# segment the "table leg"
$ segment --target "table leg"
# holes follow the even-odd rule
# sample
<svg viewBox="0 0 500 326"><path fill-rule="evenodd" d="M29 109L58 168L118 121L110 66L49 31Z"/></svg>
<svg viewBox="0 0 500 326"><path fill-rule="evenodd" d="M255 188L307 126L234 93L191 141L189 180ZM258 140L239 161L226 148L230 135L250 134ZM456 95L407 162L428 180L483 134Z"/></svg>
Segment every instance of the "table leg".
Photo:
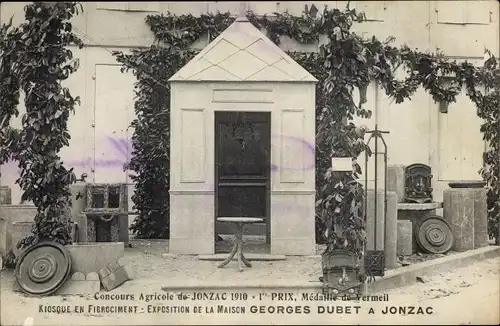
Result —
<svg viewBox="0 0 500 326"><path fill-rule="evenodd" d="M241 254L243 263L248 267L252 267L251 263L249 261L244 255L243 253Z"/></svg>
<svg viewBox="0 0 500 326"><path fill-rule="evenodd" d="M221 268L225 266L233 259L235 255L237 255L238 267L239 271L243 273L243 264L248 267L252 267L251 263L248 260L244 255L242 250L243 248L243 228L244 224L238 222L234 241L234 245L229 255L218 267Z"/></svg>
<svg viewBox="0 0 500 326"><path fill-rule="evenodd" d="M243 272L242 259L242 250L241 246L238 246L238 251L237 255L238 261L238 268L240 272Z"/></svg>
<svg viewBox="0 0 500 326"><path fill-rule="evenodd" d="M231 251L229 255L218 267L219 268L221 268L227 265L233 258L237 252L238 246L236 240Z"/></svg>
<svg viewBox="0 0 500 326"><path fill-rule="evenodd" d="M240 272L243 272L242 259L243 252L242 254L243 241L242 236L243 238L243 225L242 223L238 223L237 226L237 233L236 240L238 248L237 249L238 268Z"/></svg>
<svg viewBox="0 0 500 326"><path fill-rule="evenodd" d="M241 252L241 259L244 264L248 267L252 267L251 263L248 261L244 255L242 249ZM244 226L242 223L241 230L241 234L243 237L243 226ZM241 239L241 247L243 247L243 239Z"/></svg>

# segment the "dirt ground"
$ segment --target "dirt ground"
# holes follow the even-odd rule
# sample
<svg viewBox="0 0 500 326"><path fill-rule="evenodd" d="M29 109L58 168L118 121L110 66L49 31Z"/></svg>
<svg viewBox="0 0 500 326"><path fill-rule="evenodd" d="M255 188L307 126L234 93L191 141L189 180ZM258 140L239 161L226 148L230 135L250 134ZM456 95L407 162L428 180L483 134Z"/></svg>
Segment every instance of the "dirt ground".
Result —
<svg viewBox="0 0 500 326"><path fill-rule="evenodd" d="M218 263L213 261L200 261L197 256L182 256L169 254L168 249L155 242L150 246L140 245L136 244L134 248L126 249L126 258L133 263L137 278L144 277L150 279L156 278L167 279L188 278L192 280L215 280L219 279L244 280L253 279L257 280L262 279L280 279L290 277L311 280L317 280L321 273L321 259L318 257L291 257L284 261L264 262L257 262L251 273L234 273L236 270L235 265L229 264L227 268L221 269L216 268ZM258 252L261 250L244 250L247 252ZM318 246L317 251L319 252L322 248ZM144 242L146 245L150 242Z"/></svg>
<svg viewBox="0 0 500 326"><path fill-rule="evenodd" d="M131 240L132 247L125 250L125 256L134 269L136 279L182 279L216 281L223 279L230 279L235 281L244 280L267 280L271 281L290 278L302 281L317 281L321 273L321 253L325 250L325 245L316 245L316 256L288 257L286 261L260 262L252 269L252 273L237 274L233 273L235 268L231 263L226 269L215 268L218 262L208 261L200 261L196 256L176 255L168 253L168 241ZM432 259L441 257L445 255L414 254L400 259L399 266L405 266ZM257 237L247 237L245 248L245 252L254 253L264 253L269 250L262 246L262 240ZM217 243L217 250L228 254L232 247L231 241L222 241Z"/></svg>
<svg viewBox="0 0 500 326"><path fill-rule="evenodd" d="M111 292L100 292L104 294L113 293L135 295L135 301L107 300L97 300L92 296L57 296L34 298L11 292L14 279L11 270L3 271L1 275L1 325L120 325L169 324L173 325L196 324L366 324L498 324L500 311L500 258L481 261L469 267L459 269L424 280L420 283L388 292L389 302L304 302L272 301L266 296L259 300L260 294L258 290L250 291L248 301L213 301L183 302L163 298L149 302L138 300L140 293L172 295L161 288L167 283L184 284L192 280L222 283L229 282L243 285L249 281L267 283L277 280L284 281L290 280L317 281L320 275L321 265L319 257L289 257L286 261L264 262L254 262L252 269L239 274L234 262L222 269L217 268L218 262L198 260L195 256L177 256L168 254L163 246L145 246L126 249L126 256L134 264L136 278ZM423 315L383 314L384 306L397 306L432 307L432 313ZM89 310L91 306L102 306L137 305L139 310L135 313L115 313ZM150 304L166 307L178 305L191 309L189 313L168 313L148 310ZM246 308L245 313L214 313L208 309L221 304ZM289 313L285 310L278 313L269 311L269 306L292 306L309 307L310 313L301 312ZM69 309L68 313L42 312L47 307L61 307L55 309ZM207 310L194 312L196 304ZM360 306L357 314L347 310ZM83 312L74 312L75 307L84 307ZM329 310L333 306L335 310L331 313L320 313ZM373 308L375 313L371 314L369 308ZM240 290L225 290L232 293ZM265 309L256 311L251 309Z"/></svg>
<svg viewBox="0 0 500 326"><path fill-rule="evenodd" d="M181 256L168 253L168 245L160 242L142 241L134 241L133 248L126 248L126 257L133 265L137 278L157 279L155 278L165 279L188 278L192 280L215 281L223 279L229 279L233 281L246 280L268 280L293 278L294 280L309 281L317 281L322 274L321 269L321 258L319 257L324 250L325 245L316 245L316 256L288 257L285 261L259 262L257 267L252 268L252 273L234 274L235 266L231 264L225 269L216 269L218 262L208 261L201 261L195 256ZM445 256L443 255L414 254L400 259L399 266L405 266ZM258 246L259 239L252 244L252 240L247 240L245 252L255 253L266 252ZM218 246L220 251L229 252L232 245L229 241ZM456 254L452 252L446 255Z"/></svg>

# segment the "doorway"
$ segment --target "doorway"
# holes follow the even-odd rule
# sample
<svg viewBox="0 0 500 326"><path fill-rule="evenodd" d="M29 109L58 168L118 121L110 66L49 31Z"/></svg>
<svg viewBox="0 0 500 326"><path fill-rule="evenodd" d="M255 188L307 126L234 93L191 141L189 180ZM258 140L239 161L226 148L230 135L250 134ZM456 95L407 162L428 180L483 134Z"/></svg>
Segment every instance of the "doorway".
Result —
<svg viewBox="0 0 500 326"><path fill-rule="evenodd" d="M252 252L265 253L270 252L270 192L271 116L271 112L252 112L220 111L215 113L215 218L220 217L255 217L262 218L264 222L246 226L244 234L247 249ZM227 252L231 250L231 237L234 233L234 224L215 221L215 253Z"/></svg>

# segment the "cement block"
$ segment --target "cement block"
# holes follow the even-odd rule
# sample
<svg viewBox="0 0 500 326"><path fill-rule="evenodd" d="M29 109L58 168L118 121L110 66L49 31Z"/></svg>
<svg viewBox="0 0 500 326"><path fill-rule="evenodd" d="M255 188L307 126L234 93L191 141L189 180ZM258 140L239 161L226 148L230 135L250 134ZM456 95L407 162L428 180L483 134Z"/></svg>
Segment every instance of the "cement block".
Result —
<svg viewBox="0 0 500 326"><path fill-rule="evenodd" d="M126 273L128 277L128 280L131 280L135 278L135 272L132 264L128 264L125 266L123 266L123 269Z"/></svg>
<svg viewBox="0 0 500 326"><path fill-rule="evenodd" d="M86 280L93 281L97 281L95 280L99 281L99 277L97 273L95 272L94 272L87 274L86 279Z"/></svg>
<svg viewBox="0 0 500 326"><path fill-rule="evenodd" d="M74 281L82 281L86 280L86 278L84 274L80 272L78 272L74 273L71 277L71 280Z"/></svg>
<svg viewBox="0 0 500 326"><path fill-rule="evenodd" d="M445 189L443 195L443 218L448 221L450 225L455 238L455 243L451 250L458 251L465 251L474 249L474 213L475 189L459 188Z"/></svg>
<svg viewBox="0 0 500 326"><path fill-rule="evenodd" d="M387 191L387 213L385 223L385 230L384 249L386 268L391 269L398 267L397 262L397 197L397 193L392 191Z"/></svg>
<svg viewBox="0 0 500 326"><path fill-rule="evenodd" d="M412 232L414 232L417 226L417 222L429 216L436 215L436 209L432 208L433 209L408 209L398 209L398 220L406 220L412 222ZM412 248L413 252L419 251L419 247L414 236L412 236ZM427 204L411 204L412 206L423 205L429 205Z"/></svg>
<svg viewBox="0 0 500 326"><path fill-rule="evenodd" d="M413 232L412 225L411 221L407 220L399 220L397 223L397 255L407 256L412 254L413 250L412 246L413 242Z"/></svg>
<svg viewBox="0 0 500 326"><path fill-rule="evenodd" d="M474 189L474 249L483 247L488 246L489 237L488 233L488 229L487 200L487 189Z"/></svg>
<svg viewBox="0 0 500 326"><path fill-rule="evenodd" d="M117 260L117 264L121 267L123 267L127 265L128 263L127 259L126 259L123 257L122 257Z"/></svg>
<svg viewBox="0 0 500 326"><path fill-rule="evenodd" d="M98 271L98 274L100 279L108 277L112 272L110 268L106 267L103 268Z"/></svg>
<svg viewBox="0 0 500 326"><path fill-rule="evenodd" d="M10 187L6 186L0 186L0 205L11 205L12 203L12 198L11 191Z"/></svg>
<svg viewBox="0 0 500 326"><path fill-rule="evenodd" d="M111 272L112 273L124 266L119 265L118 261L114 261L116 262L109 263L107 267Z"/></svg>
<svg viewBox="0 0 500 326"><path fill-rule="evenodd" d="M72 272L80 272L86 275L93 272L97 272L104 267L108 266L110 263L115 262L120 258L124 256L124 244L121 242L98 242L94 243L80 243L67 246L71 256L72 264Z"/></svg>
<svg viewBox="0 0 500 326"><path fill-rule="evenodd" d="M114 262L108 266L101 269L98 273L101 283L106 290L110 291L116 288L128 280L132 279L134 276L132 266L128 264L124 266L120 266L120 262Z"/></svg>
<svg viewBox="0 0 500 326"><path fill-rule="evenodd" d="M405 166L401 165L392 165L387 167L387 191L393 191L397 193L397 203L404 203L405 187Z"/></svg>
<svg viewBox="0 0 500 326"><path fill-rule="evenodd" d="M367 237L367 241L366 250L384 250L385 242L384 234L385 230L384 211L384 191L378 191L377 196L377 211L375 215L375 191L369 189L366 194L367 198L367 203L366 212L367 218L366 225Z"/></svg>

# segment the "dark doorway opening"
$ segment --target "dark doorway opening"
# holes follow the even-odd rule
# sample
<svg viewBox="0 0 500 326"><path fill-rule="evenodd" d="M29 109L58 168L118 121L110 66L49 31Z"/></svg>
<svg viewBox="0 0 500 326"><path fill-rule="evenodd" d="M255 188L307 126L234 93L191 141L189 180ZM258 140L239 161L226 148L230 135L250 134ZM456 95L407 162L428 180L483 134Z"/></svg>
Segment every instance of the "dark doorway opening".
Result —
<svg viewBox="0 0 500 326"><path fill-rule="evenodd" d="M246 251L262 253L268 253L270 241L270 192L271 112L248 112L220 111L215 113L215 218L220 217L258 217L264 219L264 222L246 226L244 234ZM229 252L232 247L231 241L235 226L215 220L216 253Z"/></svg>

